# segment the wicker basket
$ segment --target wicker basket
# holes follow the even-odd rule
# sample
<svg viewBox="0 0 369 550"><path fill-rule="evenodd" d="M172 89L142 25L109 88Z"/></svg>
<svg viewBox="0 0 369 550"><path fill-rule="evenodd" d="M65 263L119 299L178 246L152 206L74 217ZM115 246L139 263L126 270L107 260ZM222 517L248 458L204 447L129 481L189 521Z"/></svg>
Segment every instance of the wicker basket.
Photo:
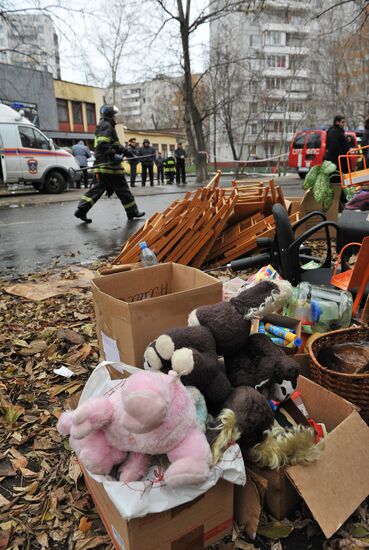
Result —
<svg viewBox="0 0 369 550"><path fill-rule="evenodd" d="M369 341L369 327L357 327L353 328L343 329L324 334L318 337L307 345L310 357L311 373L313 381L341 396L359 407L362 418L369 424L369 373L365 374L352 374L337 372L329 369L323 366L318 362L317 357L319 350L323 347L335 344L350 342Z"/></svg>

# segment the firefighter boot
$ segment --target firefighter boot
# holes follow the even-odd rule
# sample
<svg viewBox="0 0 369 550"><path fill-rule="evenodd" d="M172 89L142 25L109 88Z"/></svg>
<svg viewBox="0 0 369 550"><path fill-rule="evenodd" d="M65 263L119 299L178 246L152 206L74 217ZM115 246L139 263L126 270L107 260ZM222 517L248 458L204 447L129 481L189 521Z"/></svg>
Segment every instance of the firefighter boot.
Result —
<svg viewBox="0 0 369 550"><path fill-rule="evenodd" d="M132 219L143 217L145 214L145 212L140 212L137 207L137 205L135 205L131 207L127 209L126 208L126 212L128 220L134 220Z"/></svg>
<svg viewBox="0 0 369 550"><path fill-rule="evenodd" d="M92 223L92 219L88 218L87 219L86 213L81 210L78 207L74 214L74 216L80 219L84 222L88 224L88 223Z"/></svg>

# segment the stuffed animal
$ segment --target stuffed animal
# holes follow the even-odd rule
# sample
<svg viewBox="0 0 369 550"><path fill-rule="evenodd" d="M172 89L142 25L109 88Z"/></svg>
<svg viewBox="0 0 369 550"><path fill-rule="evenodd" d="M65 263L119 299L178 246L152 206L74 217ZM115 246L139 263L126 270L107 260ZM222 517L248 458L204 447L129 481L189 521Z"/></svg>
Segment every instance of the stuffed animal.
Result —
<svg viewBox="0 0 369 550"><path fill-rule="evenodd" d="M276 311L282 307L292 293L292 285L287 281L263 281L241 292L229 301L197 308L190 313L188 322L189 326L203 326L209 329L215 341L217 353L225 357L237 353L246 346L251 326L251 319L260 318L269 313Z"/></svg>
<svg viewBox="0 0 369 550"><path fill-rule="evenodd" d="M172 369L183 372L182 381L185 385L195 386L204 396L208 407L215 415L219 413L225 400L231 391L231 385L223 370L219 368L215 341L210 331L205 327L193 327L175 328L167 331L161 335L147 347L144 356L144 369L168 372Z"/></svg>
<svg viewBox="0 0 369 550"><path fill-rule="evenodd" d="M174 370L167 374L156 372L138 371L124 380L109 394L99 397L89 399L72 411L63 412L56 427L63 436L70 435L70 445L81 461L91 473L106 475L110 473L114 465L119 464L120 480L126 482L139 480L147 471L151 455L166 454L171 464L164 474L164 479L167 484L173 486L201 483L207 479L212 458L209 445L197 422L194 402L190 394L182 384Z"/></svg>
<svg viewBox="0 0 369 550"><path fill-rule="evenodd" d="M216 419L207 426L207 438L211 445L214 454L214 449L222 447L223 452L228 445L230 440L237 439L242 452L259 443L264 439L264 433L272 427L274 420L274 416L271 408L268 402L256 389L246 386L240 386L233 389L224 403L224 409ZM235 418L233 424L229 414L225 414L226 410L233 411ZM224 434L230 431L229 426L233 429L233 433L226 439Z"/></svg>
<svg viewBox="0 0 369 550"><path fill-rule="evenodd" d="M250 386L259 390L266 398L280 402L287 400L294 392L297 386L297 379L299 375L299 370L296 361L291 357L287 355L264 334L255 334L248 337L245 348L237 354L225 358L225 365L228 378L233 387L242 386Z"/></svg>

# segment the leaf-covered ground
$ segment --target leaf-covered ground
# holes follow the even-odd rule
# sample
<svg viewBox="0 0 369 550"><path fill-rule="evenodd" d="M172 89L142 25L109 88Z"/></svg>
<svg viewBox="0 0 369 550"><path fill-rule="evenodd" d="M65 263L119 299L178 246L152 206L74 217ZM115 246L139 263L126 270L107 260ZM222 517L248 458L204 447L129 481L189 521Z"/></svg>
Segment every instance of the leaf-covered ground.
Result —
<svg viewBox="0 0 369 550"><path fill-rule="evenodd" d="M86 489L77 461L55 428L56 421L69 398L81 390L91 371L98 363L98 346L95 331L92 293L85 287L74 293L66 292L62 295L37 302L8 294L4 289L10 283L3 280L0 284L0 362L1 366L0 395L0 549L48 549L67 550L108 549L113 548ZM277 522L265 515L262 528L255 541L250 541L241 530L234 530L233 536L216 545L216 550L247 549L299 550L308 549L352 549L369 547L369 513L365 503L329 543L325 541L324 536L303 505L288 520ZM48 278L51 272L30 275L16 282L38 283ZM72 377L64 378L53 371L63 366L74 372ZM71 269L58 270L64 280L76 277ZM212 273L227 280L230 274L224 271Z"/></svg>

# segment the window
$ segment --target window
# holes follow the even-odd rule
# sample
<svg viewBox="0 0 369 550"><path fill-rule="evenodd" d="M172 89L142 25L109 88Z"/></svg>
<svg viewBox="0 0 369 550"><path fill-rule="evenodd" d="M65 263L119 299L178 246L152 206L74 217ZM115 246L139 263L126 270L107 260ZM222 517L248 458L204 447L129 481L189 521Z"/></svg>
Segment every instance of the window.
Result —
<svg viewBox="0 0 369 550"><path fill-rule="evenodd" d="M294 112L304 112L305 110L303 105L302 102L298 102L294 101L296 102L290 102L289 107L289 111Z"/></svg>
<svg viewBox="0 0 369 550"><path fill-rule="evenodd" d="M61 122L69 122L68 105L66 100L58 99L57 100L57 107L58 121Z"/></svg>
<svg viewBox="0 0 369 550"><path fill-rule="evenodd" d="M276 68L286 68L288 65L287 60L287 56L285 55L268 55L266 59L266 63L267 67Z"/></svg>
<svg viewBox="0 0 369 550"><path fill-rule="evenodd" d="M266 80L266 85L268 89L273 89L284 90L286 85L286 83L284 79L273 77L267 77Z"/></svg>
<svg viewBox="0 0 369 550"><path fill-rule="evenodd" d="M303 133L296 137L296 138L293 144L293 148L296 149L303 149L305 141L306 135L306 133Z"/></svg>
<svg viewBox="0 0 369 550"><path fill-rule="evenodd" d="M269 31L265 33L265 45L285 45L286 39L286 34L280 31Z"/></svg>
<svg viewBox="0 0 369 550"><path fill-rule="evenodd" d="M261 40L261 36L259 35L250 35L250 46L253 47L257 47L261 46L262 41Z"/></svg>
<svg viewBox="0 0 369 550"><path fill-rule="evenodd" d="M24 126L19 127L19 132L21 140L22 146L27 148L42 149L46 150L50 148L49 142L45 136L38 131L32 128Z"/></svg>
<svg viewBox="0 0 369 550"><path fill-rule="evenodd" d="M95 104L91 103L86 103L87 125L96 125L96 113Z"/></svg>
<svg viewBox="0 0 369 550"><path fill-rule="evenodd" d="M255 123L251 123L250 126L250 134L252 135L256 135L257 133L257 124Z"/></svg>
<svg viewBox="0 0 369 550"><path fill-rule="evenodd" d="M321 146L321 134L319 133L311 133L309 136L306 147L309 148L320 148Z"/></svg>
<svg viewBox="0 0 369 550"><path fill-rule="evenodd" d="M256 114L258 113L258 105L257 103L253 103L251 106L251 113Z"/></svg>
<svg viewBox="0 0 369 550"><path fill-rule="evenodd" d="M75 124L83 124L82 111L82 103L80 102L72 102L73 121L74 121Z"/></svg>
<svg viewBox="0 0 369 550"><path fill-rule="evenodd" d="M46 149L44 150L50 149L50 145L49 141L42 133L37 130L34 130L35 140L36 147L40 149Z"/></svg>

